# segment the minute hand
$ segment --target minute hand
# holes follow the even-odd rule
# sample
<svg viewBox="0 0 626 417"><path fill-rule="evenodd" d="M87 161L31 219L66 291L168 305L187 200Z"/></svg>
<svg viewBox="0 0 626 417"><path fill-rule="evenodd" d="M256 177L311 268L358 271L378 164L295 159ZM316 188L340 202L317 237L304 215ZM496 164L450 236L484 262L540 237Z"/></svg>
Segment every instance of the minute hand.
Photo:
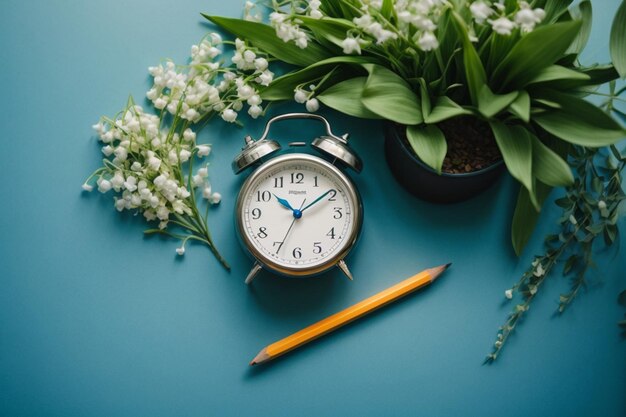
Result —
<svg viewBox="0 0 626 417"><path fill-rule="evenodd" d="M307 209L315 204L321 200L330 193L335 191L334 189L330 189L321 195L309 204L302 209L301 212L303 212Z"/></svg>

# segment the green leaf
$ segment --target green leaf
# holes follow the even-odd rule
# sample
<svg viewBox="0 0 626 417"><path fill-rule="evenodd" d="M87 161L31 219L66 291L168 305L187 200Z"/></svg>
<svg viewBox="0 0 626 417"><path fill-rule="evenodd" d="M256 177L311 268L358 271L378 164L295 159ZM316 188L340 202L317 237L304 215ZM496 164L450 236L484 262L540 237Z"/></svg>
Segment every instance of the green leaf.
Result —
<svg viewBox="0 0 626 417"><path fill-rule="evenodd" d="M622 121L622 123L626 123L626 113L623 112L617 109L613 108L612 110Z"/></svg>
<svg viewBox="0 0 626 417"><path fill-rule="evenodd" d="M563 198L556 199L555 202L556 205L562 208L571 209L573 208L573 201L566 197L561 197Z"/></svg>
<svg viewBox="0 0 626 417"><path fill-rule="evenodd" d="M381 9L381 14L388 20L391 18L394 10L394 1L392 0L383 0L383 1L380 11Z"/></svg>
<svg viewBox="0 0 626 417"><path fill-rule="evenodd" d="M602 180L600 178L596 177L592 178L591 187L596 193L600 194L603 188Z"/></svg>
<svg viewBox="0 0 626 417"><path fill-rule="evenodd" d="M420 94L422 113L425 120L431 112L431 103L429 94L427 86L425 81L423 78L419 78Z"/></svg>
<svg viewBox="0 0 626 417"><path fill-rule="evenodd" d="M533 187L532 164L532 142L530 134L526 129L520 126L508 126L499 121L491 121L490 125L494 134L497 143L509 172L515 178L529 191L531 199L534 200ZM539 206L535 203L535 207L539 210Z"/></svg>
<svg viewBox="0 0 626 417"><path fill-rule="evenodd" d="M502 61L515 44L519 41L520 35L519 31L514 31L511 35L505 36L494 34L489 37L489 55L485 67L487 73L492 74L495 69Z"/></svg>
<svg viewBox="0 0 626 417"><path fill-rule="evenodd" d="M314 30L316 34L323 37L337 46L342 47L342 42L346 37L348 31L356 28L356 26L349 20L337 18L325 17L321 19L316 19L306 16L298 16L298 19L302 21L305 26Z"/></svg>
<svg viewBox="0 0 626 417"><path fill-rule="evenodd" d="M412 125L422 123L423 121L422 111L416 95L410 88L408 84L398 75L386 68L379 65L369 64L363 66L368 70L369 75L362 94L362 101L365 107L374 113L386 119L407 125Z"/></svg>
<svg viewBox="0 0 626 417"><path fill-rule="evenodd" d="M290 42L286 43L276 36L275 30L270 26L261 23L225 17L201 14L207 19L221 28L237 37L245 39L255 46L272 56L287 63L299 66L307 66L331 57L330 52L313 42L310 41L306 49L302 49Z"/></svg>
<svg viewBox="0 0 626 417"><path fill-rule="evenodd" d="M617 71L622 78L626 77L626 1L623 0L614 18L611 30L609 48L612 61Z"/></svg>
<svg viewBox="0 0 626 417"><path fill-rule="evenodd" d="M267 87L261 91L261 98L268 101L281 100L289 100L293 98L295 88L302 84L307 84L322 77L327 74L338 65L345 64L361 64L371 62L376 59L370 57L358 56L338 56L321 61L299 70L288 73L277 78ZM346 78L344 73L348 71L348 68L342 66L341 77Z"/></svg>
<svg viewBox="0 0 626 417"><path fill-rule="evenodd" d="M289 100L293 99L295 90L299 85L308 84L313 81L322 77L332 71L332 68L324 67L314 67L310 66L301 70L289 73L274 79L270 85L260 91L260 95L263 100L272 101Z"/></svg>
<svg viewBox="0 0 626 417"><path fill-rule="evenodd" d="M435 105L429 115L425 115L425 123L430 124L438 123L451 118L463 115L468 115L473 114L471 111L464 108L459 105L447 96L442 96L437 98Z"/></svg>
<svg viewBox="0 0 626 417"><path fill-rule="evenodd" d="M341 8L339 5L339 1L337 0L326 0L328 1L321 2L320 9L324 14L324 15L331 16L338 16L342 14L341 12Z"/></svg>
<svg viewBox="0 0 626 417"><path fill-rule="evenodd" d="M479 102L479 96L482 86L486 84L487 80L486 73L477 51L469 38L468 32L462 17L455 13L452 20L455 24L459 36L462 40L463 44L463 64L469 92L472 103L477 106Z"/></svg>
<svg viewBox="0 0 626 417"><path fill-rule="evenodd" d="M566 12L569 6L573 0L547 0L544 10L546 14L544 21L546 23L552 23L556 21L560 18L562 14Z"/></svg>
<svg viewBox="0 0 626 417"><path fill-rule="evenodd" d="M438 53L440 53L442 61L446 63L442 74L449 74L449 69L454 63L456 55L461 52L461 48L459 48L459 38L454 28L454 18L452 15L452 8L445 8L443 13L439 18L437 25L437 35L439 42ZM435 81L431 81L432 85Z"/></svg>
<svg viewBox="0 0 626 417"><path fill-rule="evenodd" d="M340 12L337 16L351 20L355 17L361 16L362 13L360 12L359 8L355 5L353 0L331 0L329 1L337 3L337 7L339 8ZM330 0L322 1L322 5L323 5Z"/></svg>
<svg viewBox="0 0 626 417"><path fill-rule="evenodd" d="M617 236L617 227L613 224L607 224L603 234L604 240L606 245L609 246L613 244Z"/></svg>
<svg viewBox="0 0 626 417"><path fill-rule="evenodd" d="M584 0L576 7L571 10L572 17L582 21L582 26L576 38L565 53L569 54L571 53L577 55L581 53L586 45L591 31L592 23L592 3L588 0Z"/></svg>
<svg viewBox="0 0 626 417"><path fill-rule="evenodd" d="M572 269L575 265L576 263L580 261L580 256L576 254L572 254L567 260L564 265L563 270L563 275L567 275Z"/></svg>
<svg viewBox="0 0 626 417"><path fill-rule="evenodd" d="M531 236L539 216L539 212L535 208L530 199L528 191L525 187L520 186L518 197L512 221L511 230L511 236L513 248L517 256L521 254L523 249L526 245Z"/></svg>
<svg viewBox="0 0 626 417"><path fill-rule="evenodd" d="M528 82L528 84L533 84L552 81L557 80L590 80L591 78L588 74L558 65L552 65L545 68L538 73L533 79Z"/></svg>
<svg viewBox="0 0 626 417"><path fill-rule="evenodd" d="M616 159L620 161L624 159L623 158L620 151L615 145L612 145L609 147L611 152Z"/></svg>
<svg viewBox="0 0 626 417"><path fill-rule="evenodd" d="M473 104L478 106L480 90L482 86L486 85L486 75L484 69L477 52L469 41L464 43L463 54L463 58L466 78L468 83L468 87Z"/></svg>
<svg viewBox="0 0 626 417"><path fill-rule="evenodd" d="M367 109L361 102L361 95L365 87L367 77L358 77L349 79L336 84L326 90L317 96L320 101L329 107L349 115L361 118L372 119L380 119L381 117Z"/></svg>
<svg viewBox="0 0 626 417"><path fill-rule="evenodd" d="M573 95L546 90L542 92L544 98L559 105L561 108L534 115L533 120L540 126L551 134L571 143L591 147L600 147L609 145L617 142L626 136L626 131L612 118L596 106L584 100Z"/></svg>
<svg viewBox="0 0 626 417"><path fill-rule="evenodd" d="M447 151L447 143L443 133L436 125L424 125L420 126L408 126L406 132L409 143L419 158L439 174L441 174L442 164Z"/></svg>
<svg viewBox="0 0 626 417"><path fill-rule="evenodd" d="M478 98L478 107L480 112L487 118L491 118L511 104L515 100L518 95L518 91L514 91L504 95L493 94L488 85L484 84L480 90Z"/></svg>
<svg viewBox="0 0 626 417"><path fill-rule="evenodd" d="M595 86L607 83L611 81L619 78L619 75L612 65L598 65L588 68L578 68L579 71L589 76L589 80L560 80L551 82L549 87L563 91L572 90L589 86Z"/></svg>
<svg viewBox="0 0 626 417"><path fill-rule="evenodd" d="M521 90L518 95L516 99L512 102L509 108L511 112L522 120L526 123L528 123L530 119L530 97L527 91Z"/></svg>
<svg viewBox="0 0 626 417"><path fill-rule="evenodd" d="M561 109L561 105L560 104L553 101L548 100L539 98L533 98L532 100L533 104L541 104L549 108L556 109Z"/></svg>
<svg viewBox="0 0 626 417"><path fill-rule="evenodd" d="M528 191L525 187L521 186L519 192L516 206L513 217L511 229L511 233L512 243L515 252L519 257L531 236L539 217L539 213L536 209L530 198ZM537 196L537 200L540 205L545 201L552 188L538 181L535 187Z"/></svg>
<svg viewBox="0 0 626 417"><path fill-rule="evenodd" d="M515 88L523 87L543 69L555 63L565 52L576 37L582 23L578 21L571 21L539 27L521 38L495 70L492 78L496 80L502 80L500 84L503 89L508 87Z"/></svg>
<svg viewBox="0 0 626 417"><path fill-rule="evenodd" d="M534 176L544 183L551 186L568 186L574 183L574 179L570 167L561 157L538 139L538 138L531 134L532 142L532 151L533 159L532 166Z"/></svg>
<svg viewBox="0 0 626 417"><path fill-rule="evenodd" d="M600 223L596 223L590 225L585 228L586 230L595 235L597 235L601 233L604 229L604 225Z"/></svg>

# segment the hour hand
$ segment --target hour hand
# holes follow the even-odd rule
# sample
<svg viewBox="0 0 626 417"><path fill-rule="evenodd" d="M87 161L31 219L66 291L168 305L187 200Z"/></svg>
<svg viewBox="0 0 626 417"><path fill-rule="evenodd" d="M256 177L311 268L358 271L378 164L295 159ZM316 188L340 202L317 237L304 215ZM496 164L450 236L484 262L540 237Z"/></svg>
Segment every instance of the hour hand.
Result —
<svg viewBox="0 0 626 417"><path fill-rule="evenodd" d="M293 207L292 207L288 201L279 197L275 194L273 194L274 196L281 205L290 210L294 211Z"/></svg>

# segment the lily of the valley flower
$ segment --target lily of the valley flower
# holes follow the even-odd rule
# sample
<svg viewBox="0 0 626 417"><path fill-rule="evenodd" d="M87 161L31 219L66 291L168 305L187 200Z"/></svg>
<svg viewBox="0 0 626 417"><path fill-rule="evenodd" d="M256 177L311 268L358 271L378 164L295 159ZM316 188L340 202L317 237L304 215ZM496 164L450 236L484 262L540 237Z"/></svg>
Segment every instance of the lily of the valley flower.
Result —
<svg viewBox="0 0 626 417"><path fill-rule="evenodd" d="M520 27L524 32L529 32L533 30L536 25L542 21L545 17L545 12L543 9L539 8L532 9L528 3L523 1L519 3L520 5L520 9L515 15L515 21Z"/></svg>
<svg viewBox="0 0 626 417"><path fill-rule="evenodd" d="M316 98L312 98L308 100L307 100L305 104L307 111L312 112L316 112L319 108L319 102Z"/></svg>
<svg viewBox="0 0 626 417"><path fill-rule="evenodd" d="M195 235L212 247L213 243L206 230L206 220L193 209L196 204L195 195L190 188L200 189L211 204L219 204L222 195L211 190L206 165L185 175L186 164L194 157L203 158L211 153L210 145L196 143L195 123L214 112L219 112L224 120L234 122L246 103L251 116L262 114L261 99L257 92L260 84L268 85L273 79L273 74L268 68L268 62L259 52L248 47L245 42L237 40L234 61L240 60L239 69L232 66L224 70L221 62L212 61L222 53L220 49L221 39L218 34L211 34L198 44L191 47L191 62L186 66L177 66L171 61L149 68L154 83L146 95L160 114L152 114L132 102L114 119L105 117L93 127L103 145L102 151L106 158L103 166L96 170L82 186L85 191L92 191L95 183L102 194L114 190L114 208L119 211L130 210L143 214L145 220L158 222L158 229L150 229L184 240L176 252L180 255L184 255L186 239ZM187 237L167 231L171 224L189 231ZM225 261L217 254L219 260L227 267ZM171 122L169 113L176 122Z"/></svg>
<svg viewBox="0 0 626 417"><path fill-rule="evenodd" d="M342 41L343 52L346 54L350 54L355 53L360 55L361 54L361 50L360 45L358 39L356 39L352 37L348 37Z"/></svg>
<svg viewBox="0 0 626 417"><path fill-rule="evenodd" d="M420 49L424 51L430 51L439 47L439 42L432 32L424 32L420 38L418 39L417 43Z"/></svg>
<svg viewBox="0 0 626 417"><path fill-rule="evenodd" d="M514 22L503 16L494 20L487 20L491 25L493 30L498 34L507 36L511 34L516 25Z"/></svg>
<svg viewBox="0 0 626 417"><path fill-rule="evenodd" d="M294 93L294 99L296 102L301 104L306 102L309 96L309 94L305 91L301 89L296 89Z"/></svg>
<svg viewBox="0 0 626 417"><path fill-rule="evenodd" d="M209 155L211 151L211 147L208 145L197 145L196 148L198 157L204 157Z"/></svg>
<svg viewBox="0 0 626 417"><path fill-rule="evenodd" d="M222 119L227 122L231 123L235 122L236 118L237 118L237 114L233 109L229 108L223 111L221 115Z"/></svg>
<svg viewBox="0 0 626 417"><path fill-rule="evenodd" d="M494 11L488 4L483 1L479 1L473 2L470 6L470 11L476 23L481 24L487 19L488 19L490 15L494 13Z"/></svg>

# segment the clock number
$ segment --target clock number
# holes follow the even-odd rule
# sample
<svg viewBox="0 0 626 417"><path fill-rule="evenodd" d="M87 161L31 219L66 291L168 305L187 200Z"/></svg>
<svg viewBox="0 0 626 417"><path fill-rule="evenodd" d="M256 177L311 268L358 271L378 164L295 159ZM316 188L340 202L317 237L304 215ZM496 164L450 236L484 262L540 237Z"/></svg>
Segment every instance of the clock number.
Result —
<svg viewBox="0 0 626 417"><path fill-rule="evenodd" d="M262 239L267 237L268 235L266 231L266 227L260 227L259 230L259 232L257 236Z"/></svg>
<svg viewBox="0 0 626 417"><path fill-rule="evenodd" d="M297 172L299 173L291 173L291 183L294 184L302 184L304 179L304 175L305 174Z"/></svg>
<svg viewBox="0 0 626 417"><path fill-rule="evenodd" d="M292 253L292 254L295 259L300 259L302 256L301 248L299 247L295 247Z"/></svg>
<svg viewBox="0 0 626 417"><path fill-rule="evenodd" d="M252 219L255 220L259 219L260 218L262 213L260 209L258 208L254 208L251 213L252 213Z"/></svg>
<svg viewBox="0 0 626 417"><path fill-rule="evenodd" d="M314 187L318 187L318 177L316 176L314 176Z"/></svg>
<svg viewBox="0 0 626 417"><path fill-rule="evenodd" d="M331 239L335 239L335 234L334 227L332 227L328 233L327 232L326 236L330 236Z"/></svg>
<svg viewBox="0 0 626 417"><path fill-rule="evenodd" d="M318 254L320 254L322 250L321 243L322 242L314 242L313 247L313 253Z"/></svg>
<svg viewBox="0 0 626 417"><path fill-rule="evenodd" d="M342 218L343 214L342 213L342 207L334 207L334 213L333 217L334 219L338 219Z"/></svg>
<svg viewBox="0 0 626 417"><path fill-rule="evenodd" d="M275 177L274 180L274 188L283 188L283 178L282 176L280 177Z"/></svg>
<svg viewBox="0 0 626 417"><path fill-rule="evenodd" d="M336 197L337 191L333 189L331 191L330 189L328 201L336 201Z"/></svg>
<svg viewBox="0 0 626 417"><path fill-rule="evenodd" d="M262 202L260 201L266 202L270 201L271 197L271 193L269 191L265 191L261 192L260 190L258 191L257 192L257 202Z"/></svg>

